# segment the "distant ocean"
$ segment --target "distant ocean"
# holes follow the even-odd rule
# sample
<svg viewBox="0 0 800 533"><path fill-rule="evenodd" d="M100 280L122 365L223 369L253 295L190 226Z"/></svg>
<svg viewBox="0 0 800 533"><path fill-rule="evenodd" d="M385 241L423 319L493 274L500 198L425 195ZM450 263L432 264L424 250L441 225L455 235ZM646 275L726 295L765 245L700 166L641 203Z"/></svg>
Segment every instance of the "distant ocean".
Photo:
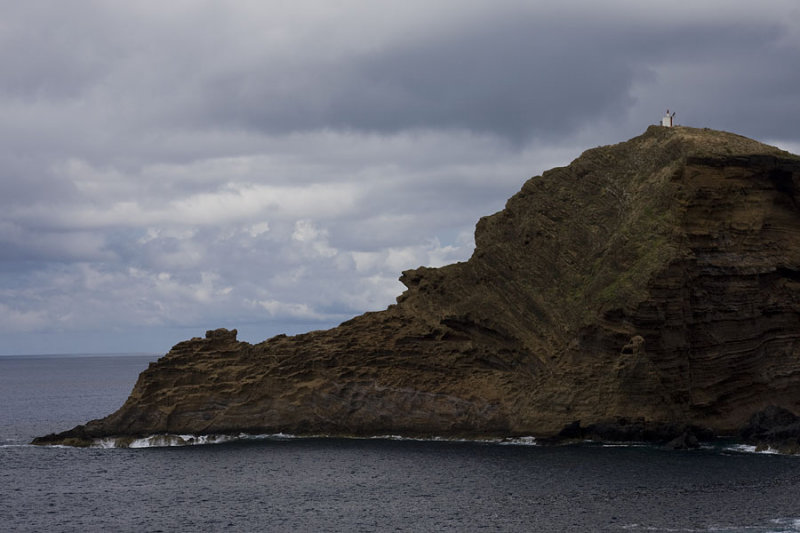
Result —
<svg viewBox="0 0 800 533"><path fill-rule="evenodd" d="M518 444L372 439L358 440L270 437L196 446L125 449L38 447L26 445L35 436L62 430L112 412L122 404L139 374L155 356L0 356L0 531L171 531L465 531L800 532L800 457L738 452L721 446L686 453L638 446L605 447L599 446L552 447Z"/></svg>

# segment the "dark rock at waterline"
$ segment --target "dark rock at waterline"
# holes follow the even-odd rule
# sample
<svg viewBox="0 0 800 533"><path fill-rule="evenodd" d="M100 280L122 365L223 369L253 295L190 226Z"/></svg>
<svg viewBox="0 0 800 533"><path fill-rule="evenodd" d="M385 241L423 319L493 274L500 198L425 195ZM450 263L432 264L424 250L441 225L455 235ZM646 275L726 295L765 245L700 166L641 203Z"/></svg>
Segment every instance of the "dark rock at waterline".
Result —
<svg viewBox="0 0 800 533"><path fill-rule="evenodd" d="M622 417L614 420L599 422L583 427L579 421L574 421L562 428L556 436L540 440L544 444L559 444L572 443L578 441L589 441L610 443L619 442L637 442L663 445L671 449L687 449L698 448L701 442L712 441L716 436L712 430L700 427L648 421L643 418L631 419Z"/></svg>
<svg viewBox="0 0 800 533"><path fill-rule="evenodd" d="M554 439L555 440L570 441L568 440L586 439L586 432L585 428L581 428L580 421L573 421L560 430Z"/></svg>
<svg viewBox="0 0 800 533"><path fill-rule="evenodd" d="M63 445L77 447L86 447L92 445L94 441L94 437L86 433L85 426L80 425L68 431L57 434L53 433L43 436L35 438L31 444L38 445Z"/></svg>
<svg viewBox="0 0 800 533"><path fill-rule="evenodd" d="M700 447L700 441L692 431L688 430L671 440L665 444L665 448L676 450L694 449Z"/></svg>
<svg viewBox="0 0 800 533"><path fill-rule="evenodd" d="M255 345L236 340L236 331L217 330L178 344L141 374L126 403L116 413L47 439L51 443L84 442L88 439L163 434L289 433L307 435L393 435L483 438L528 435L552 438L567 425L569 438L670 443L677 447L689 446L704 433L686 428L706 428L720 435L735 434L754 413L774 404L795 413L800 407L800 157L734 134L704 129L651 127L642 135L623 143L588 150L567 167L553 169L527 181L499 213L480 219L475 230L476 251L468 261L443 267L408 270L400 278L408 289L387 310L361 315L334 328L290 337L281 335Z"/></svg>
<svg viewBox="0 0 800 533"><path fill-rule="evenodd" d="M800 417L785 408L774 406L770 406L765 409L754 414L740 431L739 435L745 442L756 445L760 448L772 448L783 452L796 453L800 450Z"/></svg>
<svg viewBox="0 0 800 533"><path fill-rule="evenodd" d="M770 406L762 411L758 412L751 416L748 422L740 431L740 436L745 440L767 440L765 439L800 437L800 417L785 408L774 406Z"/></svg>

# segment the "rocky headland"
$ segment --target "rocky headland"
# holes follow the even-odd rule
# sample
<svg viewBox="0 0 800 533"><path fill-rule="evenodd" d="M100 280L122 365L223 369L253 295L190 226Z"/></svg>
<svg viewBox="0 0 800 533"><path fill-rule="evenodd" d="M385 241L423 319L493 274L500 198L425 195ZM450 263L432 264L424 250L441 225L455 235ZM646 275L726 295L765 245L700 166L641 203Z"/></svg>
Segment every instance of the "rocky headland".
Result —
<svg viewBox="0 0 800 533"><path fill-rule="evenodd" d="M236 331L216 330L178 344L141 374L129 398L117 412L62 433L38 438L34 443L85 445L101 438L129 439L154 434L290 433L299 435L451 437L475 438L533 436L554 442L582 439L658 441L680 449L716 435L733 435L764 444L774 437L790 447L800 432L800 320L800 157L734 134L704 129L654 127L625 143L588 150L568 166L552 169L527 181L499 213L480 219L475 230L476 248L470 260L440 268L418 268L401 274L407 289L387 310L361 315L332 329L289 337L280 335L255 345L236 340Z"/></svg>

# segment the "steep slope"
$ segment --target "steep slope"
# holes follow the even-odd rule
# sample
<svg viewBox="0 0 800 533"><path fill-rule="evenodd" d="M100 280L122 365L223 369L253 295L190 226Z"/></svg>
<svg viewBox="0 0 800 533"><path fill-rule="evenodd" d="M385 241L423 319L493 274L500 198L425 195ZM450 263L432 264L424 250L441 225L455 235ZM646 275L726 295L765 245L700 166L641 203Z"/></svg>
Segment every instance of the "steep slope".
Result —
<svg viewBox="0 0 800 533"><path fill-rule="evenodd" d="M691 424L721 433L732 433L769 404L800 412L800 157L736 135L720 131L655 127L628 142L589 150L567 167L553 169L527 181L502 211L477 222L475 252L468 262L404 272L400 279L408 288L388 310L359 316L333 329L291 337L279 336L256 345L236 341L236 331L217 330L178 345L142 373L127 403L111 416L36 442L86 443L91 438L140 436L155 433L235 433L239 432L356 435L385 434L467 436L552 435L572 423L625 426L630 419L664 437Z"/></svg>

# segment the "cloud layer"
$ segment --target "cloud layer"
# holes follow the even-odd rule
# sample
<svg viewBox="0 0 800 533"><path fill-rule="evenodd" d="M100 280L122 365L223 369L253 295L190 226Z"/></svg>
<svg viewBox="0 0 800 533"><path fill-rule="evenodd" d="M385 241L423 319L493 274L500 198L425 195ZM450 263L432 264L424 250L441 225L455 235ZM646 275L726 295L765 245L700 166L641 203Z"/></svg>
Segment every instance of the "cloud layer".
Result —
<svg viewBox="0 0 800 533"><path fill-rule="evenodd" d="M470 257L475 220L499 209L527 178L553 166L565 164L586 148L626 140L657 121L666 106L677 110L680 123L731 130L797 151L798 147L800 8L795 1L738 2L716 1L658 9L632 1L555 3L504 0L492 3L407 1L390 5L372 2L137 2L130 5L89 1L20 3L1 0L0 39L0 353L167 350L169 344L218 326L238 327L247 340L329 326L364 311L385 308L401 291L399 271L421 265L437 266Z"/></svg>

